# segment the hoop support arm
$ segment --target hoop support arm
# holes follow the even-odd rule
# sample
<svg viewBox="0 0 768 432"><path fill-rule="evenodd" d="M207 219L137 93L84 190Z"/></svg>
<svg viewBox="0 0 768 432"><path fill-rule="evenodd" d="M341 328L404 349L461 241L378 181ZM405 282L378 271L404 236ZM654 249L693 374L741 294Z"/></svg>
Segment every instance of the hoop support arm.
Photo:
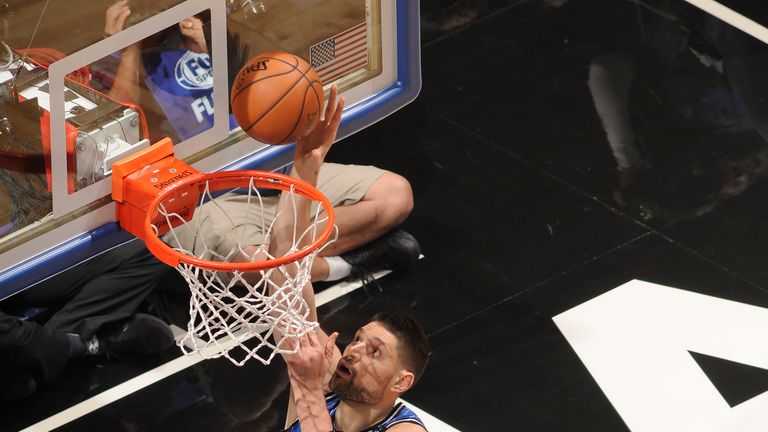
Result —
<svg viewBox="0 0 768 432"><path fill-rule="evenodd" d="M122 228L146 242L144 223L149 205L158 196L168 189L176 186L181 179L192 176L202 175L198 170L174 157L173 144L170 138L166 138L151 146L112 165L112 197L117 205L117 218ZM185 202L179 202L178 214L187 214L191 219L196 203L196 195Z"/></svg>

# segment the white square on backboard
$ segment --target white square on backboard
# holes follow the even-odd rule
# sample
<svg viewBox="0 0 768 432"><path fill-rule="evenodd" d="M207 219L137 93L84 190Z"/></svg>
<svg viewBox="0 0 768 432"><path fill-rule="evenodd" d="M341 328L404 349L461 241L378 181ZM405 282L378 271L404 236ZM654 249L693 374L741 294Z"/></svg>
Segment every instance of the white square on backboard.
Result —
<svg viewBox="0 0 768 432"><path fill-rule="evenodd" d="M102 41L96 43L51 64L49 68L51 153L53 216L58 218L112 193L110 176L69 195L67 187L67 172L64 101L64 76L78 68L96 61L154 34L159 30L174 25L186 18L207 9L211 11L212 54L213 71L225 71L213 74L214 123L213 127L182 142L175 146L176 157L182 159L221 141L228 137L229 131L228 95L226 41L226 13L224 3L204 0L188 0L134 25Z"/></svg>

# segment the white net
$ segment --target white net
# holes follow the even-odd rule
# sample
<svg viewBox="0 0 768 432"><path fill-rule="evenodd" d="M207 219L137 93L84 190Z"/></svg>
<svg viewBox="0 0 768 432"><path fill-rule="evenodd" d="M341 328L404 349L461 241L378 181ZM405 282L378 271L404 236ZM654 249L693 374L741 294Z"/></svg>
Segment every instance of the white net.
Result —
<svg viewBox="0 0 768 432"><path fill-rule="evenodd" d="M226 357L238 366L253 358L267 365L277 353L294 352L299 338L317 326L310 318L310 309L303 295L306 289L311 293L310 278L313 259L333 238L304 257L269 269L254 271L217 271L182 262L177 267L191 288L187 333L177 342L185 354L198 353L206 358ZM207 181L199 187L200 198L193 218L187 223L181 215L165 210L173 206L167 204L178 197L171 194L158 205L152 226L156 233L163 224L172 228L161 238L170 247L186 256L217 262L246 262L269 261L304 249L317 238L328 219L321 206L313 203L309 225L301 227L296 214L297 200L305 199L292 189L282 193L288 195L289 211L277 215L279 196L257 188L252 178L243 182L247 187L217 192L215 182ZM278 256L274 256L269 241L275 238L275 222L283 217L294 230L287 236L281 231L283 239L290 237L290 245Z"/></svg>

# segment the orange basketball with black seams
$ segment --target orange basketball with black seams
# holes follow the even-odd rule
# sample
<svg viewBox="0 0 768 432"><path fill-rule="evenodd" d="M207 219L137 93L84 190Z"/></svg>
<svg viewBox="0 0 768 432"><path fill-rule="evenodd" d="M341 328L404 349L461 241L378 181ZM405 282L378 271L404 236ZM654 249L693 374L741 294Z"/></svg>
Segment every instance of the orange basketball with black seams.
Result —
<svg viewBox="0 0 768 432"><path fill-rule="evenodd" d="M232 87L230 97L233 114L239 126L249 135L259 141L267 144L278 145L291 143L309 134L319 120L323 97L323 89L317 73L304 59L286 52L267 52L254 57L245 64L238 73Z"/></svg>

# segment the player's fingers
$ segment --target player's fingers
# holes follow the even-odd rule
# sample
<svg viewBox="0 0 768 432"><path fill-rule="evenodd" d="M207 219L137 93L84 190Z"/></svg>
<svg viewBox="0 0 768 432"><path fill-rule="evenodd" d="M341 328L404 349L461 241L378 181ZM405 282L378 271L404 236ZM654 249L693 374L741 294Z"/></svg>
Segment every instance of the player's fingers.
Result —
<svg viewBox="0 0 768 432"><path fill-rule="evenodd" d="M329 96L327 104L325 110L324 121L328 122L333 117L336 102L337 92L338 90L336 85L334 84L331 88L329 92Z"/></svg>
<svg viewBox="0 0 768 432"><path fill-rule="evenodd" d="M313 344L312 343L310 339L311 332L310 334L306 334L304 335L300 338L302 347L309 347Z"/></svg>
<svg viewBox="0 0 768 432"><path fill-rule="evenodd" d="M284 351L285 352L281 353L286 363L290 363L290 361L297 353L294 349L295 345L291 344L285 344L280 348L284 350Z"/></svg>
<svg viewBox="0 0 768 432"><path fill-rule="evenodd" d="M311 332L307 334L308 345L314 347L319 345L319 341L315 332Z"/></svg>
<svg viewBox="0 0 768 432"><path fill-rule="evenodd" d="M284 338L286 339L283 339L281 348L285 349L286 350L294 350L297 346L299 341L288 338Z"/></svg>
<svg viewBox="0 0 768 432"><path fill-rule="evenodd" d="M333 356L336 340L338 336L338 332L333 332L329 337L326 343L325 350L325 357L330 360Z"/></svg>
<svg viewBox="0 0 768 432"><path fill-rule="evenodd" d="M340 97L338 101L337 107L336 107L334 115L329 124L329 126L335 129L339 126L343 112L343 110L345 103L345 97Z"/></svg>
<svg viewBox="0 0 768 432"><path fill-rule="evenodd" d="M285 344L288 346L288 349L292 349L296 348L298 352L299 351L303 350L307 343L304 336L301 337L292 341L291 340L289 344Z"/></svg>
<svg viewBox="0 0 768 432"><path fill-rule="evenodd" d="M336 84L332 84L329 94L328 105L326 106L326 110L332 117L335 107L338 96L338 88ZM327 116L326 119L327 120L330 116Z"/></svg>

